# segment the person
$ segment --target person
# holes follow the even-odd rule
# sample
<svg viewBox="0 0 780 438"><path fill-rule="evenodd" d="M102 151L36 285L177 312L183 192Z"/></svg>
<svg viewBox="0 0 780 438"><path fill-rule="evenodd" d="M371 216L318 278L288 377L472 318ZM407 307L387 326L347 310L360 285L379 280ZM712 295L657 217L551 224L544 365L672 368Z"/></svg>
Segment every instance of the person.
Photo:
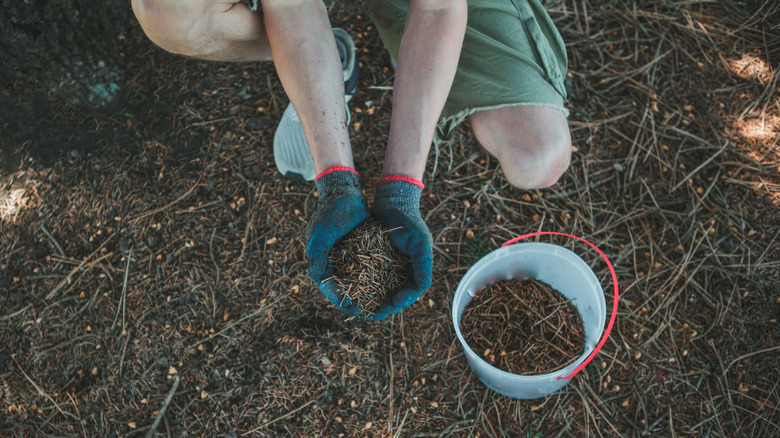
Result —
<svg viewBox="0 0 780 438"><path fill-rule="evenodd" d="M277 166L285 175L314 181L318 192L318 205L307 226L307 258L309 273L329 300L346 313L357 316L360 309L329 280L333 270L326 258L333 244L372 216L391 229L391 243L412 259L412 274L402 289L387 299L370 319L382 319L412 304L432 284L432 236L420 213L420 201L427 158L433 143L447 140L460 123L467 120L478 143L496 157L510 185L525 189L545 188L555 183L569 166L571 146L564 80L568 62L562 38L539 0L365 0L365 8L396 65L391 118L385 158L373 205L368 210L354 166L348 128L348 95L352 73L346 60L354 51L342 32L332 30L323 0L261 0L256 12L240 0L131 0L134 13L149 39L167 51L200 59L220 61L273 61L290 104L275 135L274 153ZM309 153L295 154L302 143ZM299 142L290 123L298 125ZM312 170L303 169L308 158Z"/></svg>

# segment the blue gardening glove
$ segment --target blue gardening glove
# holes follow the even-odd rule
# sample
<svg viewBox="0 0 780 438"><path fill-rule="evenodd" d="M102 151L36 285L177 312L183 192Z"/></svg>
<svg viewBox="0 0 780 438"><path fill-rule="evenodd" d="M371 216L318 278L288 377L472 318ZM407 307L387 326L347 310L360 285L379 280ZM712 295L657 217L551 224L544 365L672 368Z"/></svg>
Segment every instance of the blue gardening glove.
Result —
<svg viewBox="0 0 780 438"><path fill-rule="evenodd" d="M353 316L360 314L360 308L347 297L343 295L342 290L332 278L334 269L328 262L328 254L333 246L352 230L361 225L370 217L359 183L357 174L353 169L346 167L334 167L320 174L315 180L318 193L317 209L309 221L306 230L308 243L306 252L309 275L316 283L325 296L341 310Z"/></svg>
<svg viewBox="0 0 780 438"><path fill-rule="evenodd" d="M369 319L379 320L398 312L415 302L432 283L432 254L433 240L429 229L420 215L419 206L423 185L420 181L401 176L384 177L377 186L375 201L371 209L373 217L390 229L390 243L411 259L412 273L400 291L389 297L385 301Z"/></svg>

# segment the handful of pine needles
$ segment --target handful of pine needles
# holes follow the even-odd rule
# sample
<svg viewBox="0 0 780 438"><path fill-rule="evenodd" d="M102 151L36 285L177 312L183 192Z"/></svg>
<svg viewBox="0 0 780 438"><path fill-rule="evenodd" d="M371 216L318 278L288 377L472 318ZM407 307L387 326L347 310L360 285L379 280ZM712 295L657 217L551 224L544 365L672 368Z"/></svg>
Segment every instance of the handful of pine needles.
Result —
<svg viewBox="0 0 780 438"><path fill-rule="evenodd" d="M332 248L328 260L335 267L334 279L350 299L357 302L363 314L372 314L381 305L385 298L399 290L411 272L411 262L409 258L391 245L389 238L390 230L374 219L370 219L365 223L351 232Z"/></svg>

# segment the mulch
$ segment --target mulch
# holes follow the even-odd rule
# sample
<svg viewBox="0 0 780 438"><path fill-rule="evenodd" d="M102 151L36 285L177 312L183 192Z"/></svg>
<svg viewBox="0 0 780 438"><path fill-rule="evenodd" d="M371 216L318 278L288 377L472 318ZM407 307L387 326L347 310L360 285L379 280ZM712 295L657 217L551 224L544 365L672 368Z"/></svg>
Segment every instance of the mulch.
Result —
<svg viewBox="0 0 780 438"><path fill-rule="evenodd" d="M771 0L746 2L550 1L550 12L566 41L571 66L567 79L573 148L571 167L556 185L544 190L523 191L508 185L496 161L479 147L465 125L441 151L435 175L428 175L420 209L434 236L434 283L417 304L379 323L349 321L324 298L306 274L304 229L316 203L313 184L288 181L276 175L271 149L274 127L288 102L271 64L213 64L170 55L153 46L135 26L115 42L125 66L129 98L125 106L107 115L64 106L40 90L4 89L5 101L40 126L11 155L0 178L0 426L3 436L261 436L775 436L780 434L780 324L780 165L780 83L780 3ZM616 325L599 355L562 390L539 400L514 400L494 394L471 374L453 329L449 305L460 278L479 257L515 236L537 230L562 231L595 242L613 263L622 289ZM354 158L369 202L379 176L389 127L393 70L360 1L343 0L328 7L333 24L348 29L358 46L362 82L351 105ZM607 291L612 287L609 272L595 252L557 235L542 240L569 248L588 261Z"/></svg>
<svg viewBox="0 0 780 438"><path fill-rule="evenodd" d="M460 329L469 347L489 364L502 370L517 375L539 375L551 373L566 367L582 356L585 348L585 330L579 312L572 302L549 284L533 279L512 279L494 282L478 292L466 306L461 316Z"/></svg>

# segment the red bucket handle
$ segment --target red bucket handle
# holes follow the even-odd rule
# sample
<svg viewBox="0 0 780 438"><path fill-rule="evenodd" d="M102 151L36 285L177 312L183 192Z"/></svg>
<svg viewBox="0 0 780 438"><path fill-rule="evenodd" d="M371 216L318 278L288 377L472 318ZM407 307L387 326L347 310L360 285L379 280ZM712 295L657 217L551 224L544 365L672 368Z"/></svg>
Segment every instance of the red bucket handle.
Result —
<svg viewBox="0 0 780 438"><path fill-rule="evenodd" d="M617 276L613 266L604 253L594 244L582 238L568 234L559 232L543 231L541 232L534 232L516 237L504 243L502 247L515 243L526 238L543 235L558 235L573 238L587 244L598 252L599 254L607 264L613 279L614 291L614 299L611 316L604 335L595 349L578 368L573 371L569 376L563 377L557 377L557 380L564 379L571 379L592 360L604 345L611 331L616 319L618 304L619 290Z"/></svg>

